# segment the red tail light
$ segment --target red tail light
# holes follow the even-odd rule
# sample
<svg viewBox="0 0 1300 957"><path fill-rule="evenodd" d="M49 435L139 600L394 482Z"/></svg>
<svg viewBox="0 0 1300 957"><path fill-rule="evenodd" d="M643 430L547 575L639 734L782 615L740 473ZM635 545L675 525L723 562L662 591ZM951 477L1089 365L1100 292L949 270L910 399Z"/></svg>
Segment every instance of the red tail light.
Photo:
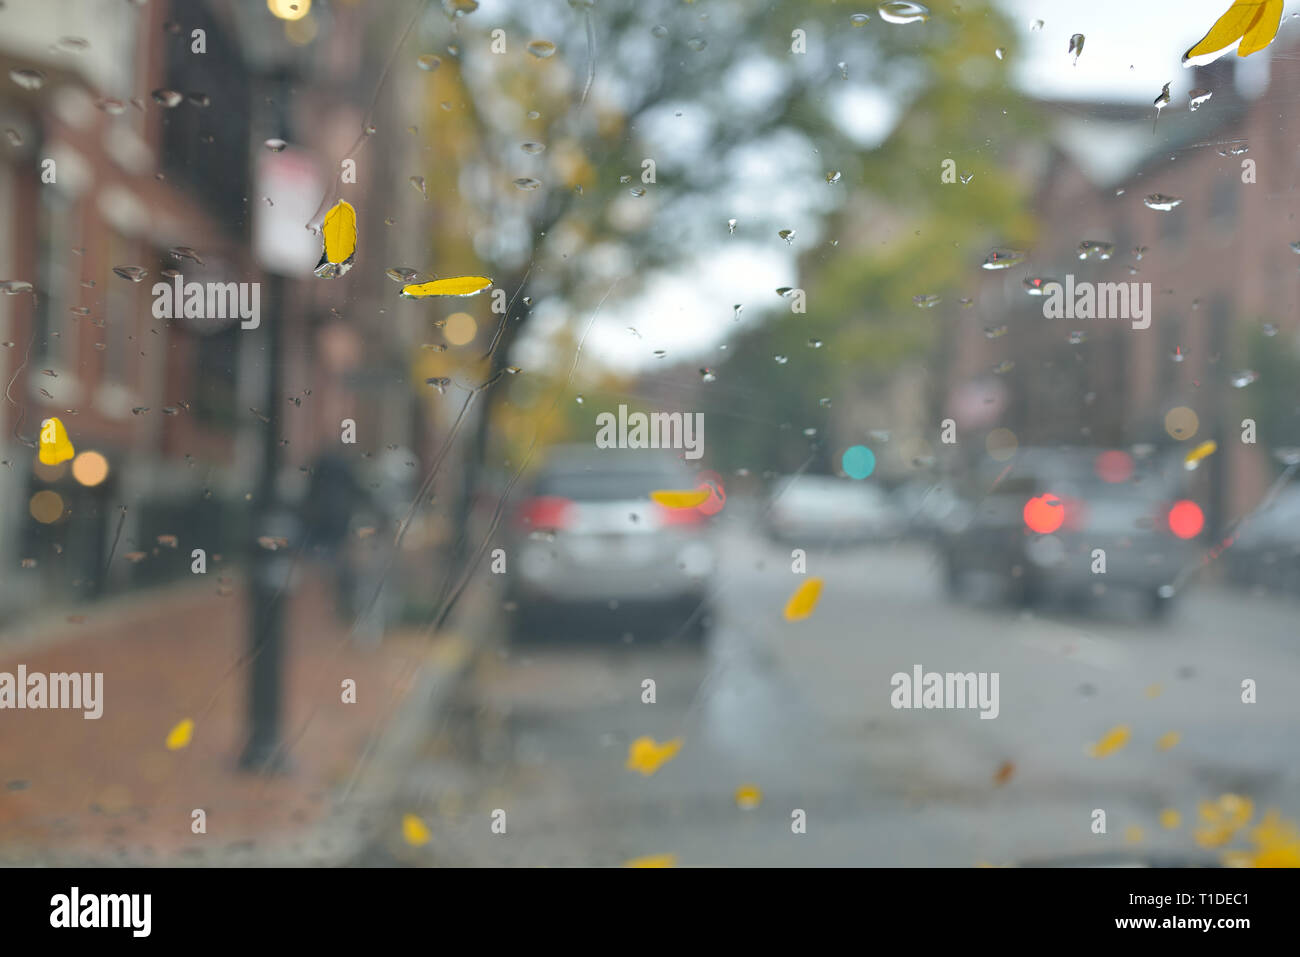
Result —
<svg viewBox="0 0 1300 957"><path fill-rule="evenodd" d="M680 509L669 508L662 506L658 506L659 515L664 526L698 525L703 523L705 516L700 510L700 505L694 508Z"/></svg>
<svg viewBox="0 0 1300 957"><path fill-rule="evenodd" d="M574 518L576 506L571 500L554 496L539 496L521 503L516 519L519 525L535 530L545 529L560 530L567 528Z"/></svg>

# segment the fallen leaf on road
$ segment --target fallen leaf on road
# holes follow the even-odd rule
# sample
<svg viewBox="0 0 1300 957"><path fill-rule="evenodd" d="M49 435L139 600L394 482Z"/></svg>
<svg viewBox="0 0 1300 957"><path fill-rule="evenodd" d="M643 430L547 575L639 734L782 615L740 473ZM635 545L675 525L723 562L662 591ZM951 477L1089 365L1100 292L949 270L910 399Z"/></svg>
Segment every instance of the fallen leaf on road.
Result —
<svg viewBox="0 0 1300 957"><path fill-rule="evenodd" d="M193 719L186 718L175 725L167 735L165 744L168 750L179 750L188 746L192 738L194 727Z"/></svg>
<svg viewBox="0 0 1300 957"><path fill-rule="evenodd" d="M1157 749L1164 751L1170 750L1178 744L1181 738L1181 734L1175 731L1170 731L1161 736L1157 742Z"/></svg>
<svg viewBox="0 0 1300 957"><path fill-rule="evenodd" d="M1169 808L1161 810L1159 818L1161 826L1167 830L1175 830L1180 827L1182 821L1180 812L1175 809Z"/></svg>
<svg viewBox="0 0 1300 957"><path fill-rule="evenodd" d="M430 833L426 825L417 815L407 813L402 818L402 829L403 837L407 844L418 847L427 843L430 838Z"/></svg>
<svg viewBox="0 0 1300 957"><path fill-rule="evenodd" d="M649 776L674 757L682 746L682 738L674 738L659 745L652 737L642 736L631 743L626 764L626 769L638 771L644 775Z"/></svg>
<svg viewBox="0 0 1300 957"><path fill-rule="evenodd" d="M707 488L688 490L657 490L650 493L651 499L661 506L672 509L687 509L694 508L702 504L711 497L711 490Z"/></svg>
<svg viewBox="0 0 1300 957"><path fill-rule="evenodd" d="M784 609L783 616L786 621L797 621L810 617L820 598L824 582L822 578L810 578L802 584L789 599Z"/></svg>
<svg viewBox="0 0 1300 957"><path fill-rule="evenodd" d="M1104 757L1121 749L1127 744L1131 734L1131 728L1126 725L1120 725L1111 729L1095 744L1089 745L1086 750L1090 756L1099 758Z"/></svg>
<svg viewBox="0 0 1300 957"><path fill-rule="evenodd" d="M757 807L762 801L762 791L757 785L745 784L737 788L734 796L737 807L747 810Z"/></svg>

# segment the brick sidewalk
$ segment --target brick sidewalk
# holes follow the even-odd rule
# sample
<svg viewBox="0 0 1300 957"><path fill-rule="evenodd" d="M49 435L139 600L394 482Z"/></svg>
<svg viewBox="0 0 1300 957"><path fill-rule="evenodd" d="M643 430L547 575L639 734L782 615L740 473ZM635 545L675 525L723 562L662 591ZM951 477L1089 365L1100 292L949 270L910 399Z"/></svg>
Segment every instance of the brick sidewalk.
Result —
<svg viewBox="0 0 1300 957"><path fill-rule="evenodd" d="M286 775L264 779L239 772L235 765L245 739L247 608L242 586L224 598L208 587L185 586L146 593L97 617L96 608L80 609L86 620L64 625L37 641L0 639L0 672L16 673L19 663L32 672L103 672L103 717L86 721L80 711L0 710L0 863L200 863L221 861L244 850L275 848L285 862L309 861L321 852L311 845L341 786L347 785L373 734L385 726L431 652L426 640L415 632L393 635L374 647L356 647L333 615L333 602L322 581L307 581L287 599L284 729L292 769ZM195 721L192 743L177 752L164 747L168 732L185 717ZM341 681L356 679L357 704L341 702ZM191 833L191 811L205 810L207 834Z"/></svg>

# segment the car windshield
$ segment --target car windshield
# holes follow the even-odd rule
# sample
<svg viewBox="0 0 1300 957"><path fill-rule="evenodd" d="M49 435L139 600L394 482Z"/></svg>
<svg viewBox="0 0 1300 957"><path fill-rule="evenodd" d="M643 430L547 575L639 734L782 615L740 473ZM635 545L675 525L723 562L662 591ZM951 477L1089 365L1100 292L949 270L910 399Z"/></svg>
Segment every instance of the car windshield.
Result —
<svg viewBox="0 0 1300 957"><path fill-rule="evenodd" d="M1296 775L1300 581L1300 0L1 0L0 37L0 863L147 867L1000 867L1062 860L1300 865L1300 775Z"/></svg>

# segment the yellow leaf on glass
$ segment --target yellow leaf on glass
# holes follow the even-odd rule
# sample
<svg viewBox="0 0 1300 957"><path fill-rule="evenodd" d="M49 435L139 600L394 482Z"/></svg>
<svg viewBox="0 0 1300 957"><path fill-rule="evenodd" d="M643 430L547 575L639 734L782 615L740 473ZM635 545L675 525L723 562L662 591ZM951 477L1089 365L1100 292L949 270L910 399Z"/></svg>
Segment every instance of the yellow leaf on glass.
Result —
<svg viewBox="0 0 1300 957"><path fill-rule="evenodd" d="M1184 66L1203 64L1210 61L1240 41L1237 50L1238 57L1245 57L1267 47L1275 38L1279 28L1284 5L1283 0L1235 0L1231 7L1219 18L1204 37L1183 55Z"/></svg>
<svg viewBox="0 0 1300 957"><path fill-rule="evenodd" d="M417 847L426 844L430 839L430 833L426 825L417 815L407 813L403 816L402 823L403 838L407 844Z"/></svg>
<svg viewBox="0 0 1300 957"><path fill-rule="evenodd" d="M1184 464L1190 467L1194 467L1202 460L1213 454L1217 449L1217 443L1211 440L1203 442L1198 445L1187 453L1184 459Z"/></svg>
<svg viewBox="0 0 1300 957"><path fill-rule="evenodd" d="M734 797L738 807L746 810L756 808L762 802L762 791L758 786L751 784L745 784L737 788Z"/></svg>
<svg viewBox="0 0 1300 957"><path fill-rule="evenodd" d="M467 276L434 280L421 283L403 285L399 295L405 298L423 298L435 296L448 296L463 297L475 295L490 286L492 282L491 278L480 276Z"/></svg>
<svg viewBox="0 0 1300 957"><path fill-rule="evenodd" d="M165 743L167 749L175 751L186 747L191 743L194 727L193 719L186 718L175 725L167 735Z"/></svg>
<svg viewBox="0 0 1300 957"><path fill-rule="evenodd" d="M652 855L631 859L625 862L623 866L627 868L671 868L676 866L677 859L675 854L669 853L668 854Z"/></svg>
<svg viewBox="0 0 1300 957"><path fill-rule="evenodd" d="M1087 752L1091 757L1101 758L1120 750L1126 745L1131 735L1131 728L1126 725L1119 725L1109 731L1096 743L1088 746Z"/></svg>
<svg viewBox="0 0 1300 957"><path fill-rule="evenodd" d="M712 490L706 488L690 490L657 490L650 493L651 499L660 505L672 509L689 509L699 506L709 499Z"/></svg>
<svg viewBox="0 0 1300 957"><path fill-rule="evenodd" d="M631 743L626 764L626 769L637 771L646 776L652 775L663 765L675 757L682 745L682 738L671 739L659 745L652 737L642 736Z"/></svg>
<svg viewBox="0 0 1300 957"><path fill-rule="evenodd" d="M321 230L323 245L322 257L315 271L316 275L322 278L334 278L347 272L352 266L357 246L356 210L347 202L340 199L324 217Z"/></svg>
<svg viewBox="0 0 1300 957"><path fill-rule="evenodd" d="M56 465L73 458L75 451L62 422L58 417L51 417L42 422L39 436L38 457L42 465Z"/></svg>
<svg viewBox="0 0 1300 957"><path fill-rule="evenodd" d="M824 582L822 578L810 578L798 587L788 601L783 612L783 616L786 621L796 621L808 618L812 613L820 598Z"/></svg>

